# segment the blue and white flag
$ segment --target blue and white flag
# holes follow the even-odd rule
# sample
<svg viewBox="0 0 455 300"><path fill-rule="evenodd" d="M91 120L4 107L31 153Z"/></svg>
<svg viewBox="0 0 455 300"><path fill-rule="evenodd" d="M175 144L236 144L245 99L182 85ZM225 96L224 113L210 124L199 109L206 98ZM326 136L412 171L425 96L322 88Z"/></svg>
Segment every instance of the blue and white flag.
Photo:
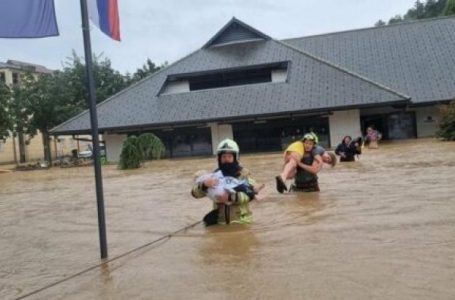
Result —
<svg viewBox="0 0 455 300"><path fill-rule="evenodd" d="M0 0L0 38L38 38L59 35L58 28L56 20L54 2L53 0Z"/></svg>

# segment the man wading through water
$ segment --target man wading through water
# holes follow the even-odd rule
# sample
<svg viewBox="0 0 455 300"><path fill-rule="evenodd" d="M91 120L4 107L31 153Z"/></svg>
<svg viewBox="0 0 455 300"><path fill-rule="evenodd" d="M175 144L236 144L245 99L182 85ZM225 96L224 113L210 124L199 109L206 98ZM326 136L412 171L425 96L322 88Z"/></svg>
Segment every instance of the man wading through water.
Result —
<svg viewBox="0 0 455 300"><path fill-rule="evenodd" d="M248 224L252 222L252 214L249 207L249 202L255 198L254 187L255 181L249 177L249 172L239 164L239 148L236 142L230 139L225 139L217 146L217 158L218 168L215 172L219 170L227 177L233 177L240 180L245 180L251 187L251 189L245 189L243 184L238 189L234 188L235 192L225 193L214 202L213 210L206 215L203 219L206 226L217 224L226 224L233 223ZM209 188L215 187L218 183L218 179L214 178L209 178L203 182L197 183L193 186L191 193L194 198L201 198L206 196Z"/></svg>
<svg viewBox="0 0 455 300"><path fill-rule="evenodd" d="M294 183L289 190L298 191L310 192L319 191L318 178L316 174L321 170L323 162L331 163L333 167L336 163L336 157L332 152L320 154L317 150L317 139L315 135L311 133L305 134L302 140L293 143L286 148L284 159L285 162L282 173L278 176L276 176L276 188L279 193L283 193L288 190L288 189L285 183L287 179L295 179ZM327 156L327 159L322 159L324 158L320 155Z"/></svg>

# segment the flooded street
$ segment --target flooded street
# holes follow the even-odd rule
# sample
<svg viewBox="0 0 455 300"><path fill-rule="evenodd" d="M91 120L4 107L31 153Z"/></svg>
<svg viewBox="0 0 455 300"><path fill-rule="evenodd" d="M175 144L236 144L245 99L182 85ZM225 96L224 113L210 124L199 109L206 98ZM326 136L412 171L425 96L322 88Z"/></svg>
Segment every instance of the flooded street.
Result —
<svg viewBox="0 0 455 300"><path fill-rule="evenodd" d="M338 164L333 170L326 165L320 174L321 193L299 193L280 195L275 191L274 178L281 170L282 154L240 155L242 165L250 169L256 181L266 184L264 201L251 203L255 222L250 226L233 225L204 228L201 224L61 283L33 295L26 299L351 299L455 299L455 143L444 143L429 139L400 142L382 146L379 150L366 150L358 162ZM0 299L15 299L100 263L93 167L76 168L0 174ZM191 199L190 192L194 171L215 168L215 158L153 161L140 170L121 171L110 165L103 169L109 254L111 258L176 231L200 220L211 207L209 199Z"/></svg>

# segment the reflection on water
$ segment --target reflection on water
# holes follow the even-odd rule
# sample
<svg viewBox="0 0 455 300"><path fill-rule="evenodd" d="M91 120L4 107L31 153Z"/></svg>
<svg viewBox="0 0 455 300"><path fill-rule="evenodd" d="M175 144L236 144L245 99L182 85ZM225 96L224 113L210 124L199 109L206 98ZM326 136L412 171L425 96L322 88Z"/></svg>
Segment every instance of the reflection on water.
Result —
<svg viewBox="0 0 455 300"><path fill-rule="evenodd" d="M380 150L367 150L357 163L340 164L335 168L325 167L320 174L321 193L300 193L280 195L275 191L273 179L281 169L281 154L242 155L242 163L251 170L258 182L266 184L264 201L251 203L255 221L251 226L236 225L206 228L199 225L151 247L146 248L35 295L29 299L176 299L188 298L209 299L367 299L454 299L455 257L455 185L455 144L438 142L434 140L419 140L382 145ZM99 263L98 238L92 167L0 174L0 299L13 299ZM194 170L214 168L214 158L151 162L143 169L123 172L110 165L103 169L105 192L109 250L112 257L154 240L200 220L212 205L208 199L192 199L189 194Z"/></svg>

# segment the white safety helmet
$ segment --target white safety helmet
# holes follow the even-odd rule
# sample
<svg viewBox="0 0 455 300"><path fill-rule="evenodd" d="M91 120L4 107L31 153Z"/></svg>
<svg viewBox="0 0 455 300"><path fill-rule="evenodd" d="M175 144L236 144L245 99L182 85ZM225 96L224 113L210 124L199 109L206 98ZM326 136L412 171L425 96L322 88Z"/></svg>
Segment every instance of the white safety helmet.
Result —
<svg viewBox="0 0 455 300"><path fill-rule="evenodd" d="M236 160L238 160L239 156L239 147L237 143L231 139L224 139L224 140L220 142L218 146L216 151L218 156L219 156L224 153L230 153L234 154L235 161Z"/></svg>

